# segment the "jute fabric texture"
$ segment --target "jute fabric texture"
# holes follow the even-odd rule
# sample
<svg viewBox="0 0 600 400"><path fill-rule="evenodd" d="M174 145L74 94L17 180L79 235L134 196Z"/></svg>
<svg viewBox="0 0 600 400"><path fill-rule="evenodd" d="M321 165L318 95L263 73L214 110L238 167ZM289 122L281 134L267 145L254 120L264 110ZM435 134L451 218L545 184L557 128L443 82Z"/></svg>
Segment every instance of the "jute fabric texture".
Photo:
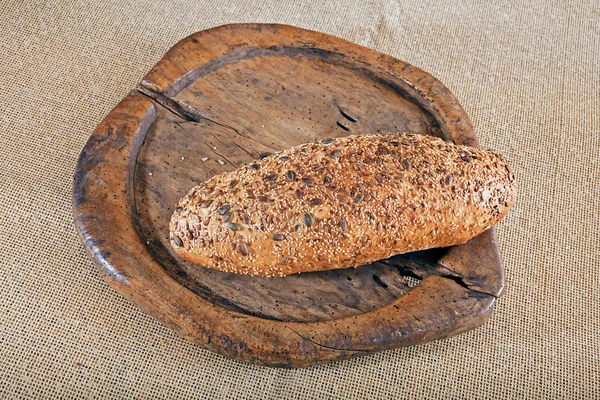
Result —
<svg viewBox="0 0 600 400"><path fill-rule="evenodd" d="M401 1L222 1L43 1L3 0L0 7L0 398L159 398L232 399L251 398L288 399L495 398L600 398L600 216L600 4L596 1ZM79 242L71 214L71 184L77 156L95 126L127 94L174 43L195 31L233 22L276 22L326 32L400 58L433 74L452 90L473 120L483 147L498 151L511 162L518 179L519 196L515 207L497 229L507 277L507 287L490 321L481 328L455 338L308 369L284 370L243 365L189 344L109 288Z"/></svg>

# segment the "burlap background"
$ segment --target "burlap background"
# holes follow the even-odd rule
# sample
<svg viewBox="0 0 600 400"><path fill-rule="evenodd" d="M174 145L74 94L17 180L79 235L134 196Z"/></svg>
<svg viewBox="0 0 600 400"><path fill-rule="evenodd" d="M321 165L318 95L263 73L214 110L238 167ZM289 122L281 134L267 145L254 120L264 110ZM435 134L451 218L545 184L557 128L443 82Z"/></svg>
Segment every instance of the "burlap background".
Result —
<svg viewBox="0 0 600 400"><path fill-rule="evenodd" d="M38 397L227 398L389 398L440 397L465 398L535 397L600 398L599 300L600 272L600 6L596 0L573 2L543 0L529 6L522 0L506 2L352 0L336 2L322 0L267 2L226 0L212 1L42 1L36 3L3 0L0 9L0 397ZM242 365L203 350L184 341L111 290L87 258L74 229L71 213L71 183L76 157L94 127L176 41L196 31L225 23L253 21L286 23L330 33L392 55L425 69L447 84L470 113L484 146L502 152L512 163L519 179L519 204L498 228L509 285L490 322L480 329L452 339L320 367L301 370L280 370Z"/></svg>

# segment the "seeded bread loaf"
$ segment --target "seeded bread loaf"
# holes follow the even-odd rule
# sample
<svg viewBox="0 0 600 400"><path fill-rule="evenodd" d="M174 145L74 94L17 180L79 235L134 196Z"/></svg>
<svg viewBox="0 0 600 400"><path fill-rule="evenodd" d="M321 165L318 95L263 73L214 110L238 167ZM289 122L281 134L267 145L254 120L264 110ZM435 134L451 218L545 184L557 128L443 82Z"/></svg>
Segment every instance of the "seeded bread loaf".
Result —
<svg viewBox="0 0 600 400"><path fill-rule="evenodd" d="M505 161L497 154L475 148L454 145L432 136L404 134L351 136L301 145L263 159L232 172L219 175L196 187L179 202L170 224L170 240L175 251L185 260L222 271L265 276L280 276L302 272L359 266L400 253L464 243L496 223L507 213L515 198L514 177Z"/></svg>

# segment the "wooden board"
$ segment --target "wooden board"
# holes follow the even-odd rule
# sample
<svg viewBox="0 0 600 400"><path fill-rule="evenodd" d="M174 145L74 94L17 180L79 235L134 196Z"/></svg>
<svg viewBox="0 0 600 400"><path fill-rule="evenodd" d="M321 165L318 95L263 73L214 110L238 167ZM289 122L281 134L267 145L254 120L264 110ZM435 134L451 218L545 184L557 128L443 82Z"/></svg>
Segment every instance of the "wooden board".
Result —
<svg viewBox="0 0 600 400"><path fill-rule="evenodd" d="M468 331L482 324L490 316L495 299L502 293L504 278L493 228L464 245L398 256L363 267L274 278L241 276L198 267L180 260L168 243L168 223L176 202L198 183L224 171L230 171L257 158L291 146L328 137L379 132L410 131L438 136L461 144L478 145L468 116L447 88L432 76L402 61L328 35L281 25L242 24L218 27L192 35L175 45L128 96L101 122L82 151L75 175L73 201L75 222L88 252L104 273L109 284L128 299L188 339L208 349L240 361L280 367L301 367L434 340Z"/></svg>

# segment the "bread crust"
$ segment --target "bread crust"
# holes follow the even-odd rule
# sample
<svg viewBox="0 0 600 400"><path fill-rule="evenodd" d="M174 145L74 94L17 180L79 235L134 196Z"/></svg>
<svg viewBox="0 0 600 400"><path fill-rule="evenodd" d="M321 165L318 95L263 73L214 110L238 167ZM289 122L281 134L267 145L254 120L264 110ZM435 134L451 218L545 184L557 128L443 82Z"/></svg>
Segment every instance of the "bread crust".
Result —
<svg viewBox="0 0 600 400"><path fill-rule="evenodd" d="M229 272L265 276L282 276L295 273L359 266L405 252L462 244L495 224L505 216L515 199L514 177L506 161L499 154L475 148L455 145L431 136L406 134L384 134L342 137L296 146L231 172L218 175L192 189L179 203L170 223L170 241L176 252L184 259L203 266Z"/></svg>

